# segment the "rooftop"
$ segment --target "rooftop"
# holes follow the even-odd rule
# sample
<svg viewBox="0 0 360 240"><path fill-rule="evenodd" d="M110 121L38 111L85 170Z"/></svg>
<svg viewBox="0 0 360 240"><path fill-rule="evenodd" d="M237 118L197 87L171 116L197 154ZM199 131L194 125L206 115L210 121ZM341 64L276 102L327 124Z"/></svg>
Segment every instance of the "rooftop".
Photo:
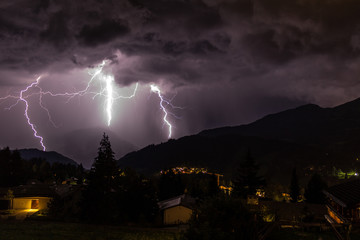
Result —
<svg viewBox="0 0 360 240"><path fill-rule="evenodd" d="M29 184L27 185L21 185L16 187L8 188L1 188L0 191L0 198L4 197L7 193L10 188L13 192L14 197L53 197L55 193L53 189L51 189L49 185L45 184Z"/></svg>
<svg viewBox="0 0 360 240"><path fill-rule="evenodd" d="M162 210L177 206L183 206L187 207L191 209L195 206L196 202L197 201L193 198L185 194L169 199L158 202L158 203L160 210Z"/></svg>
<svg viewBox="0 0 360 240"><path fill-rule="evenodd" d="M325 194L336 202L344 207L347 207L360 203L360 179L350 181L330 187L328 190L324 191Z"/></svg>

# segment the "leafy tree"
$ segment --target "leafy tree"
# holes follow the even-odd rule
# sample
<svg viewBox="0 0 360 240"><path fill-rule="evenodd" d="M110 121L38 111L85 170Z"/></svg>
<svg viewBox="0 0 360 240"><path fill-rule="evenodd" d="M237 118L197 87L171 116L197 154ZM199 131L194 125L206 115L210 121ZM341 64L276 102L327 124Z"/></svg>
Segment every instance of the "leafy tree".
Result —
<svg viewBox="0 0 360 240"><path fill-rule="evenodd" d="M290 188L290 193L291 201L293 202L297 202L300 194L300 189L298 181L298 177L296 172L296 168L293 168L291 179Z"/></svg>
<svg viewBox="0 0 360 240"><path fill-rule="evenodd" d="M36 179L43 182L52 182L54 181L61 182L67 178L72 177L76 177L83 180L84 174L84 170L82 166L77 166L70 164L53 163L52 166L46 159L38 158L33 158L29 160L25 160L21 158L20 152L16 150L11 151L8 147L0 150L0 187L10 187L17 186L22 184L26 184L29 179Z"/></svg>
<svg viewBox="0 0 360 240"><path fill-rule="evenodd" d="M185 236L186 239L191 240L233 240L246 240L257 239L257 232L262 223L256 220L255 214L251 212L243 206L242 201L238 199L226 197L219 197L215 198L209 198L202 202L198 210L194 212L190 222L190 226Z"/></svg>
<svg viewBox="0 0 360 240"><path fill-rule="evenodd" d="M211 175L202 173L197 173L199 174L191 174L183 176L183 178L188 181L184 181L185 183L186 188L191 196L195 198L203 199L209 197L214 197L218 194L220 193L219 188L217 184L217 178L215 175Z"/></svg>
<svg viewBox="0 0 360 240"><path fill-rule="evenodd" d="M42 161L38 169L38 179L41 181L45 182L45 181L50 179L51 177L51 167L49 163L44 159L42 159Z"/></svg>
<svg viewBox="0 0 360 240"><path fill-rule="evenodd" d="M10 171L11 181L14 185L18 186L16 185L24 184L26 181L27 174L26 173L26 164L25 160L22 159L19 151L18 150L14 150L13 152L12 150L10 161Z"/></svg>
<svg viewBox="0 0 360 240"><path fill-rule="evenodd" d="M174 197L183 194L185 189L184 186L183 182L181 178L180 174L174 174L172 170L170 168L169 170L165 175L165 173L160 176L159 182L158 187L159 185L159 199L162 200Z"/></svg>
<svg viewBox="0 0 360 240"><path fill-rule="evenodd" d="M259 167L255 162L249 151L248 153L245 161L241 163L233 180L233 186L234 184L233 193L234 195L240 197L246 198L248 194L249 195L253 195L256 194L256 190L261 187L265 186L265 181L263 177L262 176L258 176Z"/></svg>
<svg viewBox="0 0 360 240"><path fill-rule="evenodd" d="M79 213L81 210L79 203L82 196L81 191L82 186L73 186L73 189L65 195L62 196L56 195L52 198L48 205L48 215L58 220L74 221L78 220L79 216Z"/></svg>
<svg viewBox="0 0 360 240"><path fill-rule="evenodd" d="M81 164L76 166L77 165L67 164L63 164L55 162L51 165L51 169L49 170L51 174L47 177L53 181L55 180L56 182L60 183L65 180L69 178L74 177L78 179L78 184L82 183L85 176L85 172L83 167Z"/></svg>
<svg viewBox="0 0 360 240"><path fill-rule="evenodd" d="M132 169L127 168L120 171L120 175L118 179L118 184L116 187L116 202L122 204L117 204L117 210L119 214L116 220L121 223L148 223L153 222L158 212L157 198L153 183L149 180L138 174Z"/></svg>
<svg viewBox="0 0 360 240"><path fill-rule="evenodd" d="M9 148L7 147L0 151L0 183L2 187L6 187L10 186L10 182L9 179L10 175L9 174L11 170L10 167L10 162L11 152Z"/></svg>
<svg viewBox="0 0 360 240"><path fill-rule="evenodd" d="M81 164L77 166L75 176L78 180L78 184L82 184L84 182L85 174L85 170L82 164Z"/></svg>
<svg viewBox="0 0 360 240"><path fill-rule="evenodd" d="M14 195L13 191L10 189L8 189L7 194L3 197L8 200L9 200L8 210L9 208L9 210L12 209L13 204L13 200L15 196Z"/></svg>
<svg viewBox="0 0 360 240"><path fill-rule="evenodd" d="M309 181L305 191L305 195L306 201L312 203L316 203L321 204L325 202L325 196L322 191L327 188L327 184L323 180L319 174L315 173L311 178Z"/></svg>
<svg viewBox="0 0 360 240"><path fill-rule="evenodd" d="M10 187L15 186L26 183L27 173L27 165L25 160L21 159L20 153L16 150L12 151L7 147L1 150L0 151L0 186L5 187Z"/></svg>
<svg viewBox="0 0 360 240"><path fill-rule="evenodd" d="M205 189L207 186L206 182L204 180L203 174L192 174L187 176L191 179L190 180L188 184L186 184L187 193L193 197L203 199L205 194L206 194L206 189Z"/></svg>
<svg viewBox="0 0 360 240"><path fill-rule="evenodd" d="M220 192L217 180L217 176L213 175L211 176L210 177L210 178L207 183L207 187L206 190L207 196L212 197L213 197L217 196Z"/></svg>

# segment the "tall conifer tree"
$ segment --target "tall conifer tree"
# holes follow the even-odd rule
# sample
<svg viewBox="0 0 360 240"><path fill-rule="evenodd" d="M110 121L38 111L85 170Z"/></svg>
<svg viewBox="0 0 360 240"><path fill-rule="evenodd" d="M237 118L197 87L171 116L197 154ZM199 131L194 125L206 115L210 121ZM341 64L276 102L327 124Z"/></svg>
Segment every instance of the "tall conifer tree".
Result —
<svg viewBox="0 0 360 240"><path fill-rule="evenodd" d="M233 192L234 195L240 197L246 198L248 195L252 195L256 194L257 189L265 186L265 179L261 176L258 175L259 170L259 166L251 155L250 151L248 151L246 158L246 160L240 164L240 166L237 171L235 178L233 180L234 187Z"/></svg>
<svg viewBox="0 0 360 240"><path fill-rule="evenodd" d="M98 150L98 156L96 157L89 174L88 179L88 184L83 194L83 199L81 205L83 219L92 222L110 222L117 218L116 203L116 195L115 191L118 172L119 172L108 136L104 133L103 137L100 143L100 146Z"/></svg>
<svg viewBox="0 0 360 240"><path fill-rule="evenodd" d="M293 168L291 180L290 187L290 193L291 201L293 202L297 202L300 195L300 189L298 181L298 177L297 175L296 168Z"/></svg>

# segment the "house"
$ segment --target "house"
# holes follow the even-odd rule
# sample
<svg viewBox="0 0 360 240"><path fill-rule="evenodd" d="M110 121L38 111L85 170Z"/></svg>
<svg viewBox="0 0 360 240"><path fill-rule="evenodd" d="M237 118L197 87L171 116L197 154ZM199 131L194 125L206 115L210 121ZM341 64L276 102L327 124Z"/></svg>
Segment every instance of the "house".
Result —
<svg viewBox="0 0 360 240"><path fill-rule="evenodd" d="M10 207L11 209L18 210L39 210L46 209L50 200L54 197L55 193L47 184L40 184L36 183L36 184L21 185L10 189L12 191L12 195L11 199L5 195L9 195L9 189L7 188L0 189L0 205L2 209Z"/></svg>
<svg viewBox="0 0 360 240"><path fill-rule="evenodd" d="M159 208L163 214L163 225L180 224L187 223L190 219L191 217L196 204L196 200L193 198L185 194L179 196L159 202L158 204Z"/></svg>
<svg viewBox="0 0 360 240"><path fill-rule="evenodd" d="M331 187L327 190L323 191L326 196L327 200L327 204L326 204L328 215L327 217L328 221L340 224L345 223L360 223L360 180L358 179L356 180L350 181L337 185Z"/></svg>
<svg viewBox="0 0 360 240"><path fill-rule="evenodd" d="M248 195L247 198L247 204L252 205L259 205L259 197L256 195Z"/></svg>

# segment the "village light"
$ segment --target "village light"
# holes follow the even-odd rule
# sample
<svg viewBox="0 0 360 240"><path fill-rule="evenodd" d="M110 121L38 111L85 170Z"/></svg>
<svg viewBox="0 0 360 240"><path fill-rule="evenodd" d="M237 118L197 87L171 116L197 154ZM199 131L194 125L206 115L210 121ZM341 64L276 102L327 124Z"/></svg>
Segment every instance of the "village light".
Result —
<svg viewBox="0 0 360 240"><path fill-rule="evenodd" d="M30 212L36 212L40 210L38 209L28 209L25 211Z"/></svg>

